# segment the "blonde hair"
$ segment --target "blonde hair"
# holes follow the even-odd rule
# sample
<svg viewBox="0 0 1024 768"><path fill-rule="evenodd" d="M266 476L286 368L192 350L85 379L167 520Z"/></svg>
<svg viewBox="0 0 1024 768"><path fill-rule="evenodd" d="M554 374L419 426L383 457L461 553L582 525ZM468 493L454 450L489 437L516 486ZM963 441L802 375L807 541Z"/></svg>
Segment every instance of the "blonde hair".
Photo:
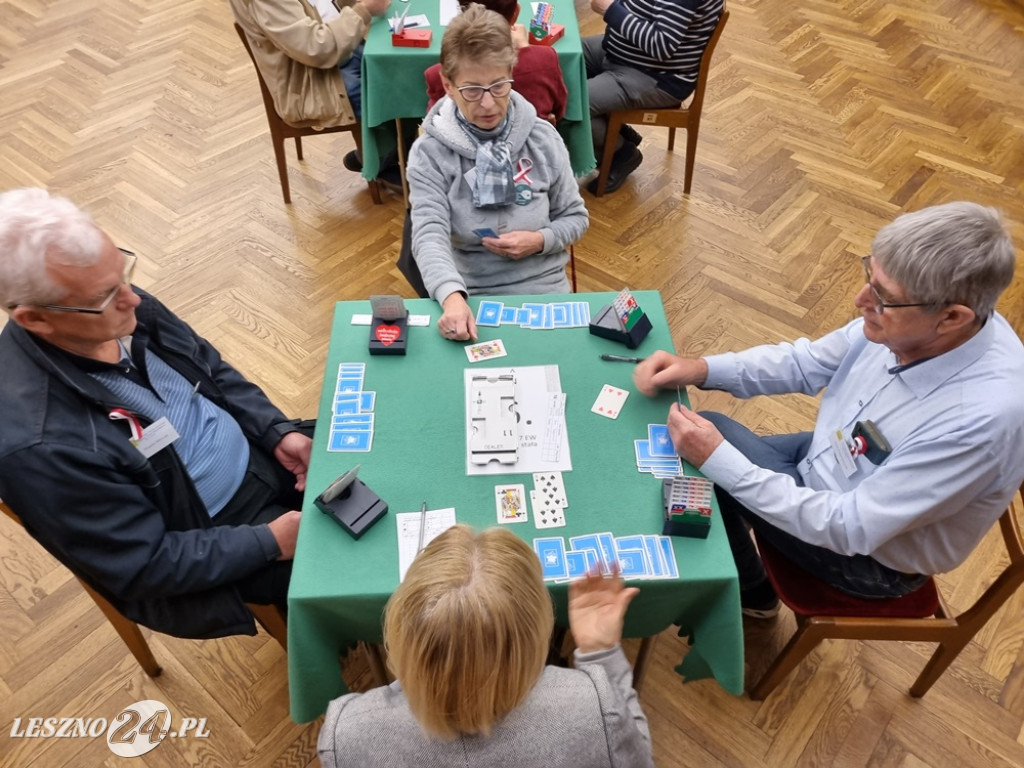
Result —
<svg viewBox="0 0 1024 768"><path fill-rule="evenodd" d="M493 726L523 701L540 677L545 664L554 619L552 601L544 585L538 558L527 544L508 530L493 528L477 533L465 525L457 525L440 535L419 554L385 608L384 639L391 670L401 684L413 714L427 734L450 740L460 734L489 734Z"/></svg>
<svg viewBox="0 0 1024 768"><path fill-rule="evenodd" d="M440 56L442 74L450 81L454 80L460 68L469 65L478 65L506 67L511 71L517 60L517 53L511 39L511 28L509 22L498 13L487 9L478 3L470 3L462 12L450 21L442 40Z"/></svg>

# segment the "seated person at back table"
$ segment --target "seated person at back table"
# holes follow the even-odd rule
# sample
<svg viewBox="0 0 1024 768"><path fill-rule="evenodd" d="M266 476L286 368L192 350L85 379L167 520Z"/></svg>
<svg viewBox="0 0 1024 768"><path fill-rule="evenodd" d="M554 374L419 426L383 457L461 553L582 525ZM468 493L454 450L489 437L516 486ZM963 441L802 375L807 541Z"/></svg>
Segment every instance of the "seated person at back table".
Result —
<svg viewBox="0 0 1024 768"><path fill-rule="evenodd" d="M551 124L540 118L527 100L511 89L516 54L507 20L475 3L450 21L441 45L442 78L447 96L435 104L423 121L422 134L413 145L407 170L411 205L412 251L428 292L444 308L437 328L447 339L458 340L477 339L474 316L466 300L467 295L565 293L571 289L565 272L569 246L581 237L590 223L562 138Z"/></svg>
<svg viewBox="0 0 1024 768"><path fill-rule="evenodd" d="M486 0L480 4L504 17L511 26L513 43L517 51L517 60L512 70L513 89L531 103L540 117L554 123L562 119L566 110L567 92L557 54L553 48L543 45L531 45L528 40L528 31L523 25L515 23L520 13L520 5L514 0ZM441 63L436 63L425 71L428 97L428 110L447 93L441 78ZM463 7L470 3L464 1Z"/></svg>
<svg viewBox="0 0 1024 768"><path fill-rule="evenodd" d="M38 189L21 189L0 194L0 301L10 316L0 335L4 372L0 380L0 497L21 519L30 535L129 619L167 634L196 639L257 632L245 602L285 607L311 445L311 439L184 322L152 296L130 284L136 255L119 250L86 214L69 201ZM162 446L147 443L167 422L179 435ZM144 429L138 447L131 441Z"/></svg>
<svg viewBox="0 0 1024 768"><path fill-rule="evenodd" d="M657 351L635 368L636 388L647 394L684 385L727 391L737 397L798 392L814 396L824 389L814 432L760 437L720 413L697 414L675 405L668 415L669 430L678 453L714 481L724 524L739 574L743 612L751 617L770 618L778 611L778 602L747 529L751 527L786 558L842 592L864 598L898 597L919 588L929 576L951 570L964 561L1007 506L1024 477L1024 348L1013 328L995 310L996 300L1014 278L1014 249L995 209L960 201L902 215L879 231L863 264L866 278L854 301L862 316L825 336L692 360ZM888 455L852 451L854 425L870 420L892 449Z"/></svg>
<svg viewBox="0 0 1024 768"><path fill-rule="evenodd" d="M360 694L348 694L330 703L317 745L323 768L382 768L386 766L437 766L543 768L653 768L648 725L632 685L632 670L619 644L627 605L639 590L625 587L620 579L590 575L569 585L569 623L576 644L574 669L545 666L553 623L553 608L535 551L512 532L495 527L479 533L459 524L437 537L419 554L385 608L384 638L395 683Z"/></svg>
<svg viewBox="0 0 1024 768"><path fill-rule="evenodd" d="M288 124L297 127L328 127L349 123L361 117L361 62L364 40L372 17L384 14L392 0L359 0L341 9L340 14L326 22L308 0L229 0L236 22L243 28L260 72L272 96L277 113ZM354 171L361 171L361 160L354 149L345 156L345 166Z"/></svg>

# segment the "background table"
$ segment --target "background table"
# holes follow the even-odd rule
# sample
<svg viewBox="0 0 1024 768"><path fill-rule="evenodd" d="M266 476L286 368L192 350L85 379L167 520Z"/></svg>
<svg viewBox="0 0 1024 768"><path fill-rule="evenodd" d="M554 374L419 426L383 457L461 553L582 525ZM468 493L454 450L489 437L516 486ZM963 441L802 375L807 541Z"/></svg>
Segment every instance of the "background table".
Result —
<svg viewBox="0 0 1024 768"><path fill-rule="evenodd" d="M443 340L435 329L440 310L435 301L419 299L405 302L412 313L432 315L431 327L410 327L407 356L368 356L369 327L351 325L352 314L369 314L369 302L340 302L336 308L304 509L289 596L288 655L292 719L304 723L323 713L329 700L344 692L338 653L357 640L380 642L382 609L399 582L395 512L418 511L424 498L431 509L454 506L458 521L482 528L497 524L493 486L511 482L533 487L530 474L466 477L465 408L463 372L469 364L462 344ZM660 533L662 521L661 482L636 469L633 440L646 439L648 423L663 423L676 392L649 399L636 391L632 382L633 364L600 361L601 352L632 354L623 345L591 335L587 329L531 330L505 326L479 328L481 340L501 338L509 356L471 366L477 368L558 364L565 402L573 470L563 475L568 502L565 527L539 530L530 522L506 526L529 542L536 536L570 536L605 531L619 535ZM743 641L737 577L722 524L714 518L708 539L673 538L680 579L632 582L641 589L627 611L625 636L651 636L676 623L692 636L692 646L678 670L689 679L714 676L725 689L737 695L743 691ZM370 453L330 453L326 449L338 364L365 360L364 391L376 391L374 439ZM390 504L389 512L356 542L310 501L339 474L361 463L360 478ZM641 357L661 348L674 349L658 293L638 292L635 296L655 328L635 353ZM614 297L613 293L491 297L517 307L528 302L588 300L593 316ZM589 411L604 383L631 391L618 420L610 420ZM567 584L550 584L559 625L567 626ZM480 299L469 299L474 312Z"/></svg>
<svg viewBox="0 0 1024 768"><path fill-rule="evenodd" d="M427 113L425 70L440 60L440 47L445 28L439 24L439 0L411 0L406 4L393 4L389 12L408 8L408 16L423 14L429 18L433 34L430 46L424 49L392 46L387 16L373 18L367 37L362 62L362 114L363 176L370 180L377 176L381 156L394 148L394 121L398 118L422 118ZM555 6L553 22L565 25L565 35L554 44L568 91L568 102L565 117L556 125L568 148L574 173L581 177L596 167L590 123L586 73L574 3L569 0L548 0ZM523 2L519 22L527 24L531 13L529 2Z"/></svg>

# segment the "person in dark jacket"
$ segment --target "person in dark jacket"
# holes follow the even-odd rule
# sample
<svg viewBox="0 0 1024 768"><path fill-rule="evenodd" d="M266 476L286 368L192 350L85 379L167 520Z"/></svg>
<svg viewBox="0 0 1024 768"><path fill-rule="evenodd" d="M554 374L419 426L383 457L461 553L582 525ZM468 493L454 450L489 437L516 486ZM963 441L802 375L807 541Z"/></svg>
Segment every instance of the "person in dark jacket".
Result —
<svg viewBox="0 0 1024 768"><path fill-rule="evenodd" d="M0 495L37 541L131 620L171 635L200 639L257 631L244 602L285 606L311 444L309 433L277 409L259 388L222 360L217 350L152 296L130 284L136 256L119 248L74 203L37 188L0 193L0 302L11 317L0 335L2 429L0 433Z"/></svg>

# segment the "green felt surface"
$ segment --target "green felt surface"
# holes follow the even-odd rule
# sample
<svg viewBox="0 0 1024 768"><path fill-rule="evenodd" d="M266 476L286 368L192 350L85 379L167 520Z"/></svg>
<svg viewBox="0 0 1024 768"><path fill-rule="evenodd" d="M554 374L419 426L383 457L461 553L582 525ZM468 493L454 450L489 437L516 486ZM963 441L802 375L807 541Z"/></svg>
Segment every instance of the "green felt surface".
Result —
<svg viewBox="0 0 1024 768"><path fill-rule="evenodd" d="M394 121L398 118L422 118L427 112L426 83L422 72L440 60L441 39L445 28L439 25L439 0L412 0L407 4L409 16L424 14L430 20L433 33L430 46L426 48L393 46L387 17L373 18L367 37L362 62L362 129L364 178L371 179L377 175L380 158L395 147ZM553 21L565 26L565 35L554 44L568 92L566 115L557 127L567 146L575 176L584 176L596 167L590 124L586 73L574 4L569 0L552 0L555 7ZM525 4L519 22L528 23L529 4Z"/></svg>
<svg viewBox="0 0 1024 768"><path fill-rule="evenodd" d="M464 369L554 364L559 366L573 469L563 475L568 502L565 527L539 530L530 522L508 526L528 542L539 536L571 536L607 530L618 536L662 532L661 482L636 470L633 440L647 438L647 424L664 422L677 393L671 391L649 399L633 389L633 364L601 361L600 353L634 354L620 344L591 335L587 329L531 330L516 326L480 327L480 340L502 339L509 356L470 365L462 344L441 339L435 326L441 310L433 300L405 301L412 314L431 314L431 327L410 327L406 356L369 356L369 326L351 326L352 314L370 314L369 301L337 303L318 424L329 424L339 363L366 362L364 390L376 392L374 440L370 453L328 453L328 429L318 426L307 484L314 495L355 464L361 464L360 478L390 504L389 512L357 542L313 505L309 494L300 531L289 597L289 667L292 718L302 723L321 714L330 700L343 692L337 653L355 640L379 641L381 611L399 579L395 512L418 511L424 499L430 508L455 507L457 520L480 528L497 524L493 486L515 482L533 488L531 474L466 476ZM708 539L673 538L680 580L635 582L641 589L626 618L626 636L648 636L676 623L694 638L681 670L688 680L712 675L729 691L739 694L743 688L743 651L737 580L723 528L713 522ZM635 296L655 328L634 353L642 357L660 348L674 348L658 292L637 292ZM615 297L613 293L552 296L488 297L517 307L526 302L589 301L592 317ZM604 383L631 391L618 419L612 420L589 411ZM566 622L567 586L550 584L560 624ZM475 311L480 299L469 300Z"/></svg>

